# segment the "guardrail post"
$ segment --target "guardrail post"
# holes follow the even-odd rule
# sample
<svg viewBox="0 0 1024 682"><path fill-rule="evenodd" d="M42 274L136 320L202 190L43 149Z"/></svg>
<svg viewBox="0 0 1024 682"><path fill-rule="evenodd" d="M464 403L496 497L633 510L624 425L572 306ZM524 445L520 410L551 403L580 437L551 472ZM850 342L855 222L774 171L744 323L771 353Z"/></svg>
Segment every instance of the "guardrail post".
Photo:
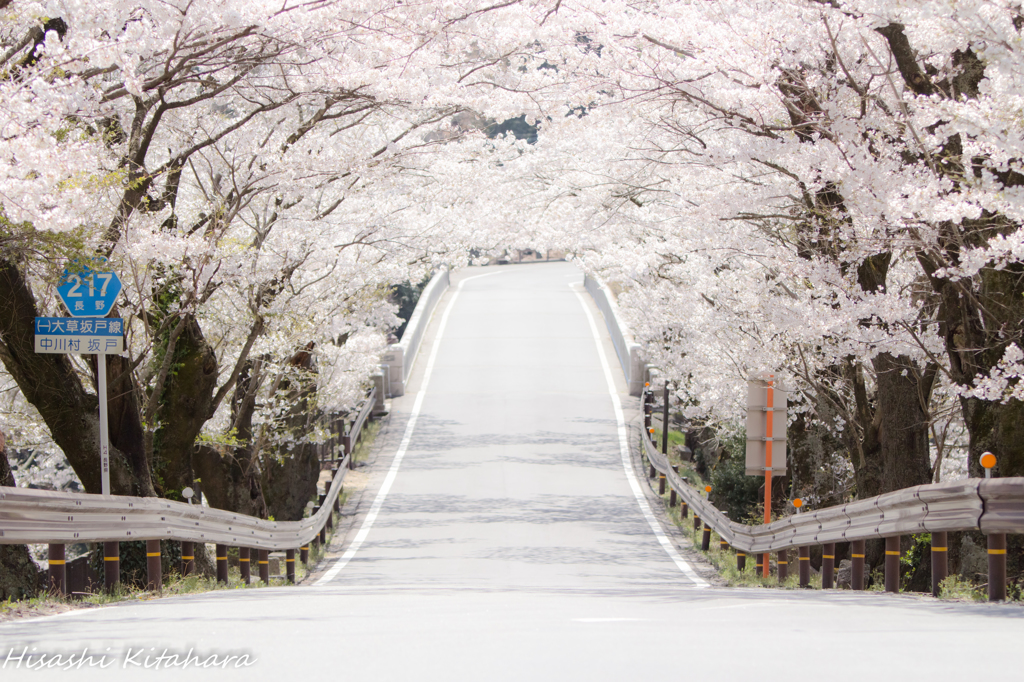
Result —
<svg viewBox="0 0 1024 682"><path fill-rule="evenodd" d="M709 526L705 525L703 531L701 547L702 551L708 551L710 546L710 542L712 530Z"/></svg>
<svg viewBox="0 0 1024 682"><path fill-rule="evenodd" d="M340 488L338 495L335 499L334 504L334 510L336 513L340 513L341 505L341 492ZM336 466L332 468L331 484L333 485L334 480L338 477L338 469Z"/></svg>
<svg viewBox="0 0 1024 682"><path fill-rule="evenodd" d="M866 548L866 540L855 540L851 542L851 588L854 590L865 590L864 572Z"/></svg>
<svg viewBox="0 0 1024 682"><path fill-rule="evenodd" d="M788 554L787 550L781 550L777 552L777 576L780 583L784 582L788 576Z"/></svg>
<svg viewBox="0 0 1024 682"><path fill-rule="evenodd" d="M324 547L326 552L326 531L327 527L326 524L320 528L319 538L320 544Z"/></svg>
<svg viewBox="0 0 1024 682"><path fill-rule="evenodd" d="M250 552L250 548L246 547L238 547L240 576L245 585L249 585L251 581Z"/></svg>
<svg viewBox="0 0 1024 682"><path fill-rule="evenodd" d="M755 575L760 577L763 573L764 559L767 554L761 553L755 553L755 560L756 562Z"/></svg>
<svg viewBox="0 0 1024 682"><path fill-rule="evenodd" d="M649 466L648 478L653 478L656 476L657 472L652 462Z"/></svg>
<svg viewBox="0 0 1024 682"><path fill-rule="evenodd" d="M932 595L937 598L940 593L940 584L948 575L948 539L947 532L933 532L931 535L931 561L932 583Z"/></svg>
<svg viewBox="0 0 1024 682"><path fill-rule="evenodd" d="M104 582L105 588L108 592L112 592L115 588L116 584L120 581L119 546L119 541L108 541L103 543L104 551Z"/></svg>
<svg viewBox="0 0 1024 682"><path fill-rule="evenodd" d="M309 544L300 547L300 559L303 564L308 566L309 560Z"/></svg>
<svg viewBox="0 0 1024 682"><path fill-rule="evenodd" d="M835 543L828 543L823 545L823 551L821 575L822 581L822 589L833 589L834 583Z"/></svg>
<svg viewBox="0 0 1024 682"><path fill-rule="evenodd" d="M286 552L286 556L285 560L286 564L286 571L287 581L291 584L295 583L295 549L288 549Z"/></svg>
<svg viewBox="0 0 1024 682"><path fill-rule="evenodd" d="M649 390L649 383L645 388L643 394L643 401L644 423L645 434L648 434L652 424L653 400L653 393Z"/></svg>
<svg viewBox="0 0 1024 682"><path fill-rule="evenodd" d="M701 531L701 521L699 515L694 511L693 523L693 527L694 531Z"/></svg>
<svg viewBox="0 0 1024 682"><path fill-rule="evenodd" d="M900 536L885 537L885 592L898 593L900 584Z"/></svg>
<svg viewBox="0 0 1024 682"><path fill-rule="evenodd" d="M745 570L746 562L746 554L742 551L737 551L736 555L737 569L740 573Z"/></svg>
<svg viewBox="0 0 1024 682"><path fill-rule="evenodd" d="M63 544L49 544L48 549L48 571L49 589L62 596L67 595L66 562L66 546Z"/></svg>
<svg viewBox="0 0 1024 682"><path fill-rule="evenodd" d="M659 495L664 495L666 488L666 478L665 474L659 474Z"/></svg>
<svg viewBox="0 0 1024 682"><path fill-rule="evenodd" d="M162 587L162 573L160 540L146 540L147 570L147 589L153 591L161 591Z"/></svg>
<svg viewBox="0 0 1024 682"><path fill-rule="evenodd" d="M319 545L323 543L324 535L322 528L321 532L312 539L312 545L314 552ZM315 505L311 511L310 516L315 516L319 511L320 507Z"/></svg>
<svg viewBox="0 0 1024 682"><path fill-rule="evenodd" d="M800 587L807 588L810 584L810 546L802 546L798 548L798 561L799 583Z"/></svg>
<svg viewBox="0 0 1024 682"><path fill-rule="evenodd" d="M720 536L719 547L720 551L726 551L729 549L729 545L726 539L725 539Z"/></svg>
<svg viewBox="0 0 1024 682"><path fill-rule="evenodd" d="M1005 533L989 533L988 538L988 601L1006 601L1006 556L1007 546Z"/></svg>
<svg viewBox="0 0 1024 682"><path fill-rule="evenodd" d="M228 583L228 567L227 546L222 544L215 544L216 560L216 576L218 582Z"/></svg>
<svg viewBox="0 0 1024 682"><path fill-rule="evenodd" d="M258 567L260 579L265 584L269 585L269 550L261 549L257 549L257 555Z"/></svg>
<svg viewBox="0 0 1024 682"><path fill-rule="evenodd" d="M195 569L194 546L194 542L185 541L180 542L181 556L181 560L180 571L183 578L193 573Z"/></svg>

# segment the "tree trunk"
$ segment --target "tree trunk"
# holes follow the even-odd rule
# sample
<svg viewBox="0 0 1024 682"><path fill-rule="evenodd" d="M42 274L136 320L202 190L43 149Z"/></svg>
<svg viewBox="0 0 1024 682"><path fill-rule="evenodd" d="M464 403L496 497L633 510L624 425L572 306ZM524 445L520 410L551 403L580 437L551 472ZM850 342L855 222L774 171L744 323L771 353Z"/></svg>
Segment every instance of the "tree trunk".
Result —
<svg viewBox="0 0 1024 682"><path fill-rule="evenodd" d="M913 361L904 356L895 357L884 352L873 359L876 377L876 418L879 434L879 457L881 465L880 485L875 495L931 482L931 472L928 436L929 416L922 404L922 395L931 396L931 376L926 371L922 377Z"/></svg>
<svg viewBox="0 0 1024 682"><path fill-rule="evenodd" d="M26 598L35 595L44 583L45 572L38 567L30 555L27 545L0 544L0 601ZM2 433L0 433L0 486L15 487L16 482L2 444Z"/></svg>
<svg viewBox="0 0 1024 682"><path fill-rule="evenodd" d="M194 484L193 457L196 440L210 413L217 382L218 370L216 356L206 340L195 318L190 314L186 317L184 327L176 339L172 369L160 395L159 417L160 427L155 434L153 452L153 467L159 493L162 497L181 500L180 490ZM219 483L213 478L202 477L203 489L208 495ZM208 476L218 475L215 469L208 469ZM223 506L236 512L241 510Z"/></svg>

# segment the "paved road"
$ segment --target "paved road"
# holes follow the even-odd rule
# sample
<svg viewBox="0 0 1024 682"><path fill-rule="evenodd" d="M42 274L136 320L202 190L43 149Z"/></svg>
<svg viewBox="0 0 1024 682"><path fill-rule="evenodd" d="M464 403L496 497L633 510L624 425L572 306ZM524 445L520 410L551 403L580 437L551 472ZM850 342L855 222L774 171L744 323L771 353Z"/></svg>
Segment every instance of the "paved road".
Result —
<svg viewBox="0 0 1024 682"><path fill-rule="evenodd" d="M1024 610L1017 606L947 605L908 597L710 589L651 515L623 451L625 388L597 310L580 292L581 275L568 264L539 264L463 272L434 317L407 395L395 401L394 414L340 560L332 565L316 586L219 593L108 608L0 626L0 669L6 678L179 678L180 669L148 670L135 666L163 652L248 656L248 661L231 660L228 670L198 670L198 676L234 679L282 675L343 680L618 680L745 679L756 673L771 679L807 675L832 679L983 679L988 675L1021 676L1018 649L1024 630ZM87 646L108 669L27 671L4 657L13 652L69 653Z"/></svg>

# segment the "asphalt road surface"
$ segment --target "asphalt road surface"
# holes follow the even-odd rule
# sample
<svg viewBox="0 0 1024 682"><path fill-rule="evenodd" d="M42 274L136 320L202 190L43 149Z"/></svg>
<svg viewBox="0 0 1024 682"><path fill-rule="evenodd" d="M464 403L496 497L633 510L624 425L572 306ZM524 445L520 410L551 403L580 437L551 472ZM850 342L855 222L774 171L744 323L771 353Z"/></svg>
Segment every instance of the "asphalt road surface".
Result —
<svg viewBox="0 0 1024 682"><path fill-rule="evenodd" d="M1024 679L1024 609L1017 605L949 604L908 596L714 588L677 534L663 528L634 471L627 447L627 427L635 415L600 314L582 289L582 276L571 264L551 263L460 271L431 322L406 395L393 402L393 414L341 550L312 586L224 592L128 604L0 625L1 679L173 679L184 674L213 679L450 680L717 680L805 678L905 680Z"/></svg>

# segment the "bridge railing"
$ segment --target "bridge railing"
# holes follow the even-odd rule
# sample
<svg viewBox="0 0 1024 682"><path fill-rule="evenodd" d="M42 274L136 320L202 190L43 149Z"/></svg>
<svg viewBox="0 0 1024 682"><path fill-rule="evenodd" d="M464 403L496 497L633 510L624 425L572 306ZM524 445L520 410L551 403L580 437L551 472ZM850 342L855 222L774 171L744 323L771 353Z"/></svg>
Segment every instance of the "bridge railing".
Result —
<svg viewBox="0 0 1024 682"><path fill-rule="evenodd" d="M159 498L60 492L12 487L0 487L0 544L49 544L49 587L62 594L68 591L65 555L67 544L89 542L104 543L104 586L111 589L119 580L120 541L147 541L147 585L158 590L162 582L161 540L181 541L182 558L181 573L187 575L195 570L194 543L216 544L217 579L222 582L228 582L227 547L238 547L241 578L248 585L252 576L250 564L256 561L260 580L269 584L269 552L285 551L286 578L293 583L295 578L295 551L299 552L300 561L307 562L311 545L326 543L328 531L333 529L335 511L339 512L344 479L352 460L351 447L365 427L376 396L373 390L363 403L349 432L344 456L332 466L331 482L308 517L298 521L271 521L223 510Z"/></svg>
<svg viewBox="0 0 1024 682"><path fill-rule="evenodd" d="M424 334L438 302L450 285L450 272L445 266L436 272L423 290L406 327L400 342L390 345L382 360L383 381L382 385L385 389L385 395L379 397L398 397L404 395L407 383Z"/></svg>
<svg viewBox="0 0 1024 682"><path fill-rule="evenodd" d="M1002 601L1006 595L1006 533L1024 533L1024 478L972 479L917 486L841 505L791 515L768 524L750 526L733 521L679 475L665 453L659 451L650 437L648 416L642 441L643 454L651 466L650 477L659 476L662 494L666 483L671 489L670 506L680 499L682 519L694 512L694 530L702 530L702 550L709 550L712 532L718 534L721 543L736 549L738 569L743 570L747 554L755 554L761 567L768 562L768 553L779 553L778 574L781 580L786 577L789 550L797 549L801 586L809 585L810 547L816 545L823 547L822 587L832 587L836 542L851 542L853 589L864 589L865 540L884 540L886 548L885 583L887 591L898 591L900 563L899 539L904 534L931 533L933 594L938 594L939 584L947 575L947 532L979 530L988 535L989 577L989 599ZM641 400L646 414L650 416L652 396L648 391Z"/></svg>

